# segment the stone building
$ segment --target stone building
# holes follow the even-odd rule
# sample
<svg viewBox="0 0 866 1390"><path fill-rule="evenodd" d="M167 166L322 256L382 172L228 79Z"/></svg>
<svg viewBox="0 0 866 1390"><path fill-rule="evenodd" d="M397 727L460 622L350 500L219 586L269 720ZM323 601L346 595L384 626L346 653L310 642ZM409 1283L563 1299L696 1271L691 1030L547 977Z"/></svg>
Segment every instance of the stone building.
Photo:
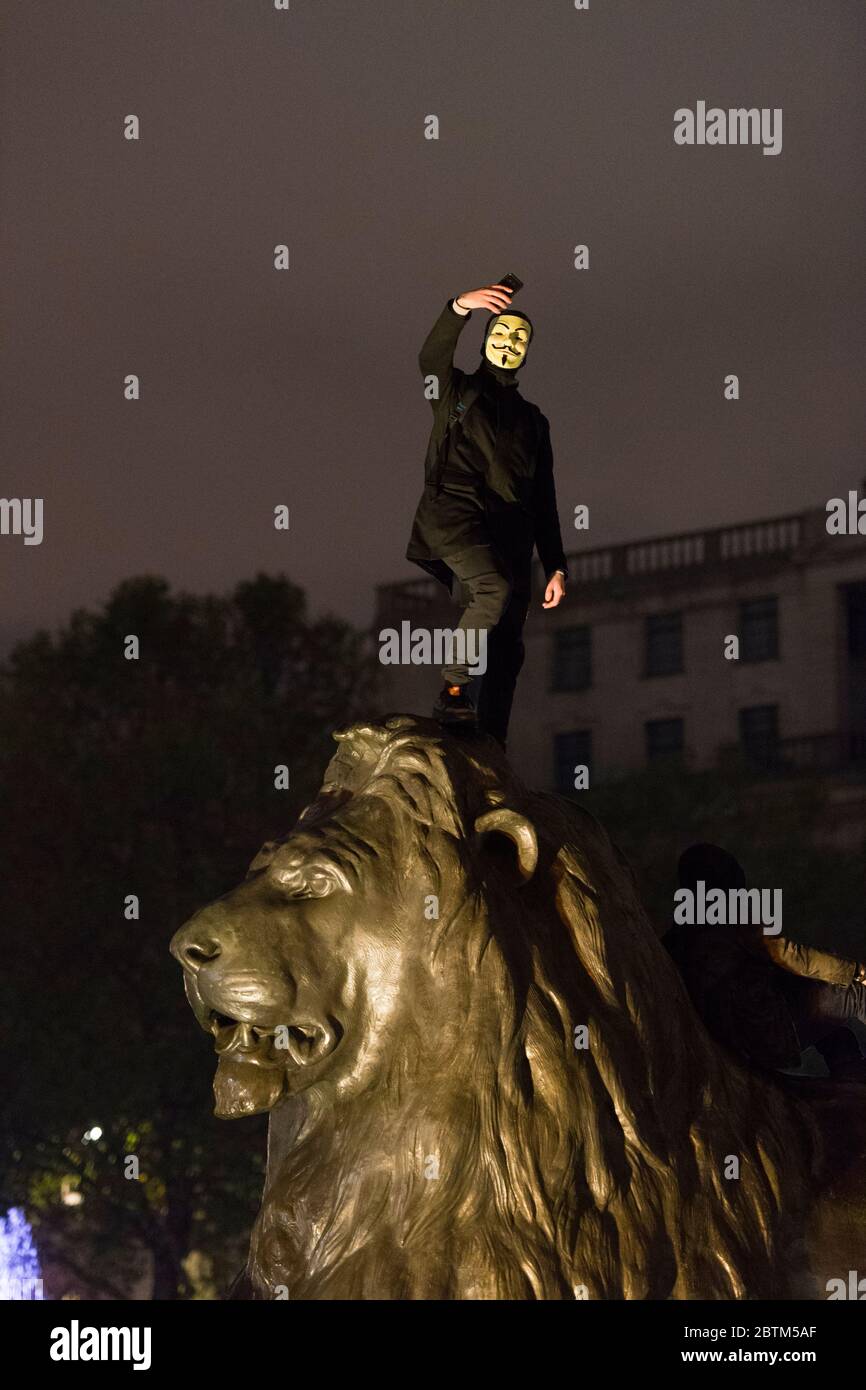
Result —
<svg viewBox="0 0 866 1390"><path fill-rule="evenodd" d="M866 536L828 535L825 509L572 553L567 600L555 611L540 608L540 573L525 633L527 659L518 688L508 750L516 769L536 786L569 790L575 785L575 769L585 765L593 782L638 770L659 759L674 760L689 769L703 769L735 755L771 775L790 771L835 773L857 768L866 753ZM458 612L437 582L423 578L378 587L374 633L409 622L413 630L453 627ZM436 671L422 665L383 666L383 707L427 713L438 686ZM738 660L729 656L732 636L738 638Z"/></svg>

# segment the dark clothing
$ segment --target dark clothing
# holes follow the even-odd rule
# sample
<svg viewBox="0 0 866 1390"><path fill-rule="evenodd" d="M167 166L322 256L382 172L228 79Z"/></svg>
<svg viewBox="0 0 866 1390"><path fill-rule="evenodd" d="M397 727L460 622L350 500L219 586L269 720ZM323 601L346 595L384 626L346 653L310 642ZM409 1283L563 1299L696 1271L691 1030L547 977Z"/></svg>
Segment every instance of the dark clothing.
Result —
<svg viewBox="0 0 866 1390"><path fill-rule="evenodd" d="M813 1046L823 1053L825 1040L841 1026L856 1021L866 1025L866 987L858 983L836 985L791 975L783 975L780 983L796 1027L801 1047Z"/></svg>
<svg viewBox="0 0 866 1390"><path fill-rule="evenodd" d="M477 705L479 727L485 730L505 746L517 679L524 662L525 652L522 635L531 595L531 556L524 567L513 566L509 599L500 620L488 637L488 669L482 681Z"/></svg>
<svg viewBox="0 0 866 1390"><path fill-rule="evenodd" d="M463 609L458 628L461 632L484 633L486 642L506 610L511 594L511 582L499 556L489 546L476 545L446 557L446 562L453 576L452 595ZM442 668L443 682L447 685L466 684L473 678L468 661L455 661ZM480 651L477 636L473 645L467 644L466 651Z"/></svg>
<svg viewBox="0 0 866 1390"><path fill-rule="evenodd" d="M549 424L539 409L521 397L514 374L500 370L485 361L470 375L453 366L453 356L460 333L471 315L460 316L448 302L421 348L419 362L423 375L438 378L439 399L431 401L434 419L425 466L425 486L415 517L406 556L449 585L450 575L445 557L477 545L492 545L507 563L531 553L534 544L547 577L566 566L557 513ZM471 382L481 389L462 423L454 428L443 469L438 469L439 455L451 411Z"/></svg>
<svg viewBox="0 0 866 1390"><path fill-rule="evenodd" d="M731 926L676 925L662 939L679 968L695 1008L715 1040L755 1064L770 1068L798 1066L800 1049L792 1017L776 977L780 973L769 960L760 958L744 944L739 929Z"/></svg>
<svg viewBox="0 0 866 1390"><path fill-rule="evenodd" d="M505 565L500 555L488 546L474 546L444 558L455 579L452 594L464 609L459 629L487 630L486 670L479 682L476 703L479 726L505 744L516 681L524 659L522 631L526 619L531 589L531 551ZM466 684L471 678L466 664L455 664L442 670L445 683Z"/></svg>
<svg viewBox="0 0 866 1390"><path fill-rule="evenodd" d="M765 935L759 926L674 925L662 939L681 972L695 1007L714 1039L753 1063L767 1068L796 1067L800 1061L800 1049L816 1039L805 1026L810 1009L817 1006L817 992L829 1028L851 1017L864 1017L866 990L854 983L858 963L776 936Z"/></svg>

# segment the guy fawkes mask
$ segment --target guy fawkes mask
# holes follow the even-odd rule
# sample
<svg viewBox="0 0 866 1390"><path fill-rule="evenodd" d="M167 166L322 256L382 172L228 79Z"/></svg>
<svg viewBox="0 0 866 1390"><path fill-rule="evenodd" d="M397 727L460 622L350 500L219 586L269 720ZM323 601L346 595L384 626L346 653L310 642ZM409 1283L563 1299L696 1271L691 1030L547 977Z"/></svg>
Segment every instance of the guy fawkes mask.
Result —
<svg viewBox="0 0 866 1390"><path fill-rule="evenodd" d="M527 320L516 314L504 313L496 317L491 323L486 336L484 348L484 356L492 365L509 370L515 370L524 364L533 329Z"/></svg>

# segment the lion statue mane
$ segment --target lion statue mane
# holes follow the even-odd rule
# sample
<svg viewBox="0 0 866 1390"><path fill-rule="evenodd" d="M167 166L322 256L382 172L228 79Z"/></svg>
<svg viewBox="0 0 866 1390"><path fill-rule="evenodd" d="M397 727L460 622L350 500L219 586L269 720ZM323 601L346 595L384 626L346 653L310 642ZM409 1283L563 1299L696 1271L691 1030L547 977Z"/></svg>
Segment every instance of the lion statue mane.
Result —
<svg viewBox="0 0 866 1390"><path fill-rule="evenodd" d="M791 1296L788 1273L815 1162L815 1128L807 1110L766 1080L739 1067L710 1041L640 904L631 870L597 822L570 800L526 789L492 740L446 733L430 720L398 715L341 729L321 792L284 839L265 844L240 886L190 919L173 940L191 1005L217 1050L216 1113L228 1117L270 1110L267 1176L241 1297L300 1299L729 1299Z"/></svg>

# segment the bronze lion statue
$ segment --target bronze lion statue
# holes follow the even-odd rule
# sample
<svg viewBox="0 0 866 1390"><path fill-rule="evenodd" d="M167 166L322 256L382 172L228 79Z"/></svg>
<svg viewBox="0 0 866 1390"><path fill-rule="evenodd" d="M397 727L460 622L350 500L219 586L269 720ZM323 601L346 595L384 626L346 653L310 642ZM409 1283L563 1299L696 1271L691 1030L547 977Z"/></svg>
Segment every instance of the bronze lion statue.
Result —
<svg viewBox="0 0 866 1390"><path fill-rule="evenodd" d="M214 1040L216 1114L227 1118L270 1110L267 1179L240 1296L299 1299L718 1299L794 1296L805 1213L814 1179L816 1127L807 1107L726 1057L707 1036L641 906L630 870L601 827L572 801L526 789L492 740L446 734L433 721L397 715L342 730L321 791L285 838L263 846L242 884L186 922L172 942L193 1011Z"/></svg>

